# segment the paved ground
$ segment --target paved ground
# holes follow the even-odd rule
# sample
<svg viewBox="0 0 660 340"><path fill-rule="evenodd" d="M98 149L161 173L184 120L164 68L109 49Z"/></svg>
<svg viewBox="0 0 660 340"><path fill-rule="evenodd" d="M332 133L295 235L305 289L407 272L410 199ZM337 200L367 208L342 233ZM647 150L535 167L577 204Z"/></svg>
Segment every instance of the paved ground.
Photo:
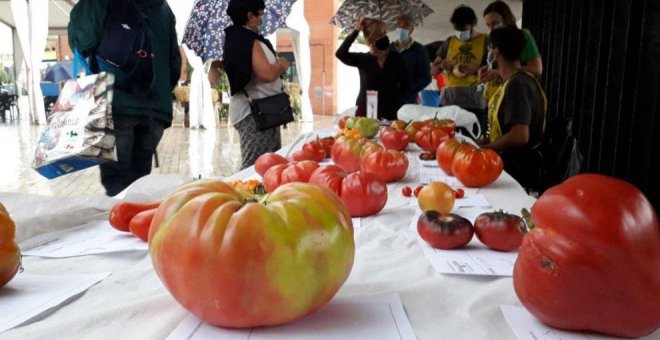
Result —
<svg viewBox="0 0 660 340"><path fill-rule="evenodd" d="M3 161L0 167L0 192L12 192L56 196L71 196L89 194L103 194L104 190L100 183L98 166L50 180L44 178L30 167L40 127L29 124L27 120L0 122L0 156ZM158 147L159 167L153 169L152 173L167 174L178 174L207 177L212 176L228 176L238 171L240 164L240 155L238 135L232 127L222 126L214 130L175 127L167 129ZM314 123L297 123L289 124L287 129L282 129L282 144L286 145L302 132L328 127L332 124L333 116L314 116Z"/></svg>

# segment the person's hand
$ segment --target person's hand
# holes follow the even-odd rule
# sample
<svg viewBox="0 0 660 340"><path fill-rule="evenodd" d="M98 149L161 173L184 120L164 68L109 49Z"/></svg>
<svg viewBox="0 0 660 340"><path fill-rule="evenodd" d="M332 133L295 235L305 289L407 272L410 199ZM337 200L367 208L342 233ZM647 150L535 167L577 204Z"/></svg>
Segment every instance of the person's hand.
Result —
<svg viewBox="0 0 660 340"><path fill-rule="evenodd" d="M488 69L488 67L487 66L483 66L479 71L479 82L484 83L491 81L499 77L499 71L497 70Z"/></svg>
<svg viewBox="0 0 660 340"><path fill-rule="evenodd" d="M356 22L354 29L357 31L360 31L362 29L364 16L361 14L360 14L357 19Z"/></svg>
<svg viewBox="0 0 660 340"><path fill-rule="evenodd" d="M446 70L450 70L454 67L453 66L450 60L446 59L443 59L439 64L442 69Z"/></svg>
<svg viewBox="0 0 660 340"><path fill-rule="evenodd" d="M460 67L460 71L466 75L475 74L478 72L479 66L474 64L461 64Z"/></svg>

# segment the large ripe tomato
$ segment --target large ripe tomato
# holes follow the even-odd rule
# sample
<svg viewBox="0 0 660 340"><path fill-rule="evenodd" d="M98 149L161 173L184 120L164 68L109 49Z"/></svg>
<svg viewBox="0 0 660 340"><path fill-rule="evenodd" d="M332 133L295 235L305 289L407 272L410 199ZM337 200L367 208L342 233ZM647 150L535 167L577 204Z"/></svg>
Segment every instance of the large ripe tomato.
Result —
<svg viewBox="0 0 660 340"><path fill-rule="evenodd" d="M386 184L370 175L360 172L356 172L348 174L341 168L335 165L328 165L318 168L310 178L309 183L317 184L329 189L338 195L347 206L351 216L356 217L370 216L376 214L382 210L388 200Z"/></svg>
<svg viewBox="0 0 660 340"><path fill-rule="evenodd" d="M454 121L450 119L433 119L429 121L428 120L427 124L432 126L437 127L443 130L452 138L455 136L456 125L455 121Z"/></svg>
<svg viewBox="0 0 660 340"><path fill-rule="evenodd" d="M311 175L320 165L316 162L308 160L298 162L294 162L286 164L282 164L271 167L263 176L263 183L264 189L268 192L272 192L280 186L287 183L298 182L307 183Z"/></svg>
<svg viewBox="0 0 660 340"><path fill-rule="evenodd" d="M467 219L455 214L443 214L434 210L430 210L422 213L418 219L417 226L417 231L421 238L434 248L441 249L455 249L460 248L468 244L474 235L474 230L472 224Z"/></svg>
<svg viewBox="0 0 660 340"><path fill-rule="evenodd" d="M344 129L346 121L350 118L352 118L351 116L345 115L347 116L343 116L338 122L338 125L339 129Z"/></svg>
<svg viewBox="0 0 660 340"><path fill-rule="evenodd" d="M379 137L381 142L386 149L393 149L398 151L402 151L406 149L410 141L408 133L402 130L398 130L391 127L386 127L380 131Z"/></svg>
<svg viewBox="0 0 660 340"><path fill-rule="evenodd" d="M263 177L267 170L271 167L275 165L281 164L285 164L289 162L286 158L278 154L270 152L271 153L265 153L258 157L255 163L255 170L259 175Z"/></svg>
<svg viewBox="0 0 660 340"><path fill-rule="evenodd" d="M449 139L449 135L442 129L437 127L429 126L427 125L422 128L416 133L415 138L415 143L421 148L426 151L435 153L439 145L443 142Z"/></svg>
<svg viewBox="0 0 660 340"><path fill-rule="evenodd" d="M531 208L531 219L535 227L525 236L514 266L513 279L515 291L523 305L534 315L546 324L563 329L593 331L621 337L639 337L655 331L660 325L660 232L657 215L650 203L636 187L618 179L594 174L584 174L575 176L545 192Z"/></svg>
<svg viewBox="0 0 660 340"><path fill-rule="evenodd" d="M4 206L0 202L0 288L7 284L14 277L21 267L21 259L20 250L14 239L15 235L15 225Z"/></svg>
<svg viewBox="0 0 660 340"><path fill-rule="evenodd" d="M475 149L464 150L455 154L452 164L452 171L454 176L464 185L468 187L483 187L488 185L495 181L499 177L503 170L503 162L499 155L494 151L489 149Z"/></svg>
<svg viewBox="0 0 660 340"><path fill-rule="evenodd" d="M302 150L311 156L312 157L307 159L319 162L324 160L326 157L326 152L325 148L318 138L315 140L308 141L302 145Z"/></svg>
<svg viewBox="0 0 660 340"><path fill-rule="evenodd" d="M473 145L468 143L462 142L454 138L450 138L440 144L436 151L436 159L440 167L447 175L452 176L453 174L452 170L452 166L455 154L459 152L466 151L477 148Z"/></svg>
<svg viewBox="0 0 660 340"><path fill-rule="evenodd" d="M319 140L326 152L326 154L325 158L330 158L331 156L331 151L333 144L334 146L335 138L333 137L326 137L319 139Z"/></svg>
<svg viewBox="0 0 660 340"><path fill-rule="evenodd" d="M223 181L201 180L183 186L166 198L159 208L150 228L149 249L155 271L165 286L179 303L196 316L211 324L230 328L278 325L293 322L315 312L331 299L346 280L352 267L355 249L352 222L347 209L338 197L320 186L298 183L285 184L258 202L251 198L246 199Z"/></svg>
<svg viewBox="0 0 660 340"><path fill-rule="evenodd" d="M407 157L399 151L393 150L378 150L369 152L369 154L364 156L361 162L361 168L362 172L369 174L382 181L387 183L397 181L404 177L408 169L409 162Z"/></svg>
<svg viewBox="0 0 660 340"><path fill-rule="evenodd" d="M405 127L405 131L409 134L409 138L411 143L415 141L415 138L417 133L425 124L424 122L420 121L413 121L408 123Z"/></svg>
<svg viewBox="0 0 660 340"><path fill-rule="evenodd" d="M375 149L379 150L383 148L380 145L365 139L358 140L345 136L343 136L336 139L331 152L331 157L334 162L348 173L359 171L361 167L361 160L364 154L370 150L368 149Z"/></svg>

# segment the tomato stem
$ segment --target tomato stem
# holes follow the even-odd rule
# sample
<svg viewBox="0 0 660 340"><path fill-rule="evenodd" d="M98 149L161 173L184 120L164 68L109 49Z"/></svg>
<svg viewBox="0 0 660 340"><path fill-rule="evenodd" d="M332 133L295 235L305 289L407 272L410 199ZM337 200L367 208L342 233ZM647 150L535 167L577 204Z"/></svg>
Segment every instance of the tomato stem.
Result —
<svg viewBox="0 0 660 340"><path fill-rule="evenodd" d="M521 214L527 226L527 230L530 231L534 229L536 227L535 226L532 221L530 212L529 211L526 207L521 210Z"/></svg>

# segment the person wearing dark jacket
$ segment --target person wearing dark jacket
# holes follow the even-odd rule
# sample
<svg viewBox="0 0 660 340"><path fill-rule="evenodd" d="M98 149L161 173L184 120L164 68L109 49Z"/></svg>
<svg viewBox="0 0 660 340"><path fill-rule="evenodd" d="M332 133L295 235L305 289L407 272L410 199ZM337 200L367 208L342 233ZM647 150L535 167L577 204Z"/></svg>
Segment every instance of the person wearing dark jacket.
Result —
<svg viewBox="0 0 660 340"><path fill-rule="evenodd" d="M153 58L153 80L147 93L140 93L115 86L112 105L116 143L117 161L100 164L101 180L107 195L113 196L119 193L140 177L147 175L151 172L153 155L165 129L171 125L172 117L172 91L180 76L181 58L175 28L175 16L165 0L133 0L134 5L148 20ZM71 11L68 29L69 44L85 56L92 56L100 44L103 36L105 19L113 0L80 0Z"/></svg>
<svg viewBox="0 0 660 340"><path fill-rule="evenodd" d="M226 35L223 56L224 67L229 81L231 97L229 107L229 114L232 125L237 129L240 139L240 145L242 161L241 170L254 164L257 158L264 153L277 151L281 146L280 126L258 131L256 123L252 115L249 99L259 99L282 93L284 87L280 76L290 67L286 58L278 57L271 43L258 33L263 21L265 5L262 0L231 0L228 5L227 13L234 24L225 30Z"/></svg>
<svg viewBox="0 0 660 340"><path fill-rule="evenodd" d="M367 100L366 91L373 90L378 91L378 119L397 120L397 110L406 102L406 96L409 92L410 82L405 63L400 54L395 51L390 50L390 41L386 34L387 25L382 20L367 18L359 18L354 31L348 36L338 49L335 55L340 61L349 66L354 66L358 68L360 76L360 88L356 103L357 107L356 116L365 116ZM350 47L357 37L361 29L366 41L370 48L370 53L359 53L349 52Z"/></svg>
<svg viewBox="0 0 660 340"><path fill-rule="evenodd" d="M400 54L403 59L409 73L410 87L405 99L405 103L410 104L418 104L418 96L431 82L431 70L429 57L425 47L411 37L414 29L414 19L409 14L404 14L398 17L396 24L397 28L395 32L396 37L396 41L391 44L392 49Z"/></svg>

